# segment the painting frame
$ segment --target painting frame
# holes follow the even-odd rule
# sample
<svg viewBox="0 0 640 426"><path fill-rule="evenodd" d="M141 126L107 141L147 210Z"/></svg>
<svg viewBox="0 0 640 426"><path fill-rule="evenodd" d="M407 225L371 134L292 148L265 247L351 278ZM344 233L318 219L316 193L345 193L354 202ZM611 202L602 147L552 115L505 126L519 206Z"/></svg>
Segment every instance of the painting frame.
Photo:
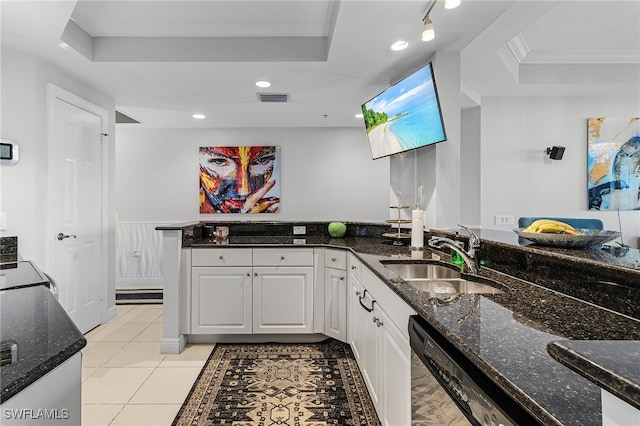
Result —
<svg viewBox="0 0 640 426"><path fill-rule="evenodd" d="M256 214L260 213L271 214L279 212L281 199L280 194L281 189L280 180L280 147L271 145L266 146L241 145L237 146L200 146L198 150L199 180L199 214Z"/></svg>

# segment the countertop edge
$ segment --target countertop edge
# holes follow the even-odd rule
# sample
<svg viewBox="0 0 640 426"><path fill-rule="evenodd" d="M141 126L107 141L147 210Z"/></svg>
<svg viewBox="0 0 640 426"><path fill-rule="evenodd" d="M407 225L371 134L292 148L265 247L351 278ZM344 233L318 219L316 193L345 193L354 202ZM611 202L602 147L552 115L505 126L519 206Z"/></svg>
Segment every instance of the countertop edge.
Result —
<svg viewBox="0 0 640 426"><path fill-rule="evenodd" d="M575 372L588 379L600 387L636 408L640 410L640 384L636 383L627 379L621 375L590 359L571 348L567 346L571 341L560 340L551 342L547 345L547 350L550 355L559 362Z"/></svg>
<svg viewBox="0 0 640 426"><path fill-rule="evenodd" d="M2 388L2 392L0 396L0 403L4 403L35 382L62 364L73 356L86 346L87 342L86 338L83 336L75 342L37 366L28 371L17 379L7 385L3 383Z"/></svg>

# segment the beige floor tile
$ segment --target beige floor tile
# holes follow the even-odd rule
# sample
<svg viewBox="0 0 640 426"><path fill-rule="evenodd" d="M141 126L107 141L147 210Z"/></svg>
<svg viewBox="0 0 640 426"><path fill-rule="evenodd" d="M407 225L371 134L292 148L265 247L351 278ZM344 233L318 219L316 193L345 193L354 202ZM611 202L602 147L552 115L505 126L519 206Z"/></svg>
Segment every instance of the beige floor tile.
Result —
<svg viewBox="0 0 640 426"><path fill-rule="evenodd" d="M127 405L111 424L111 426L170 426L182 404L167 404L165 405Z"/></svg>
<svg viewBox="0 0 640 426"><path fill-rule="evenodd" d="M87 345L82 350L82 367L101 367L107 361L126 346L127 342L114 342L92 341L88 341Z"/></svg>
<svg viewBox="0 0 640 426"><path fill-rule="evenodd" d="M161 314L154 322L158 323L162 323L163 321L163 314Z"/></svg>
<svg viewBox="0 0 640 426"><path fill-rule="evenodd" d="M125 322L114 329L110 329L108 333L96 335L93 340L96 341L109 341L130 342L144 330L150 325L146 323Z"/></svg>
<svg viewBox="0 0 640 426"><path fill-rule="evenodd" d="M126 404L130 399L150 376L154 369L152 368L100 368L82 383L82 401L86 404Z"/></svg>
<svg viewBox="0 0 640 426"><path fill-rule="evenodd" d="M202 369L197 367L193 368L184 367L180 368L159 368L154 371L130 400L130 404L147 404L151 403L164 404L182 404L189 392L201 370Z"/></svg>
<svg viewBox="0 0 640 426"><path fill-rule="evenodd" d="M198 367L202 368L213 350L214 344L192 344L194 345L189 345L179 354L167 354L164 360L160 364L159 368L170 367Z"/></svg>
<svg viewBox="0 0 640 426"><path fill-rule="evenodd" d="M127 320L129 322L155 322L162 314L162 310L153 308L143 308L141 309L136 309L133 313Z"/></svg>
<svg viewBox="0 0 640 426"><path fill-rule="evenodd" d="M85 381L89 376L95 372L98 368L94 367L84 367L83 365L82 369L81 374L82 372L82 381Z"/></svg>
<svg viewBox="0 0 640 426"><path fill-rule="evenodd" d="M82 426L105 426L110 425L112 421L120 412L124 406L122 405L87 404L83 404L82 409Z"/></svg>
<svg viewBox="0 0 640 426"><path fill-rule="evenodd" d="M134 341L126 344L123 349L108 360L104 365L106 367L133 367L137 368L142 367L157 367L165 359L166 355L160 353L160 344L157 342L140 342Z"/></svg>
<svg viewBox="0 0 640 426"><path fill-rule="evenodd" d="M143 323L148 326L139 334L132 340L135 341L155 342L159 345L162 340L163 332L163 324L159 323ZM136 324L135 322L131 324Z"/></svg>

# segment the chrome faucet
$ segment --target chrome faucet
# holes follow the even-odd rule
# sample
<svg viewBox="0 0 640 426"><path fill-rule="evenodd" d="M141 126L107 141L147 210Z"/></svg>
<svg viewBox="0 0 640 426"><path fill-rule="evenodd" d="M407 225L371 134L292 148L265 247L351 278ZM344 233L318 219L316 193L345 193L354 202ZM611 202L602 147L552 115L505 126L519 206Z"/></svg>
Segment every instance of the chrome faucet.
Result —
<svg viewBox="0 0 640 426"><path fill-rule="evenodd" d="M469 273L473 274L477 274L480 269L479 257L477 252L480 247L480 239L475 232L474 232L466 226L458 224L458 225L469 233L469 247L468 251L464 251L464 249L457 245L457 243L449 238L443 237L432 237L428 242L428 247L437 248L447 247L458 253L464 261Z"/></svg>

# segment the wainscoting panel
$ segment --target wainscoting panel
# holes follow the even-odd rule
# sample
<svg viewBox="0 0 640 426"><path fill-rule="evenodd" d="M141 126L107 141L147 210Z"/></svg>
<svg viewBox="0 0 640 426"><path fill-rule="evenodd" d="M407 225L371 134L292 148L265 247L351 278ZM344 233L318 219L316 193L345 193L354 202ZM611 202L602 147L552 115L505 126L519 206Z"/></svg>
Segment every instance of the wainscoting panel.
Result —
<svg viewBox="0 0 640 426"><path fill-rule="evenodd" d="M155 227L166 223L117 222L115 230L116 262L116 289L124 287L149 288L162 288L162 231L156 231Z"/></svg>

